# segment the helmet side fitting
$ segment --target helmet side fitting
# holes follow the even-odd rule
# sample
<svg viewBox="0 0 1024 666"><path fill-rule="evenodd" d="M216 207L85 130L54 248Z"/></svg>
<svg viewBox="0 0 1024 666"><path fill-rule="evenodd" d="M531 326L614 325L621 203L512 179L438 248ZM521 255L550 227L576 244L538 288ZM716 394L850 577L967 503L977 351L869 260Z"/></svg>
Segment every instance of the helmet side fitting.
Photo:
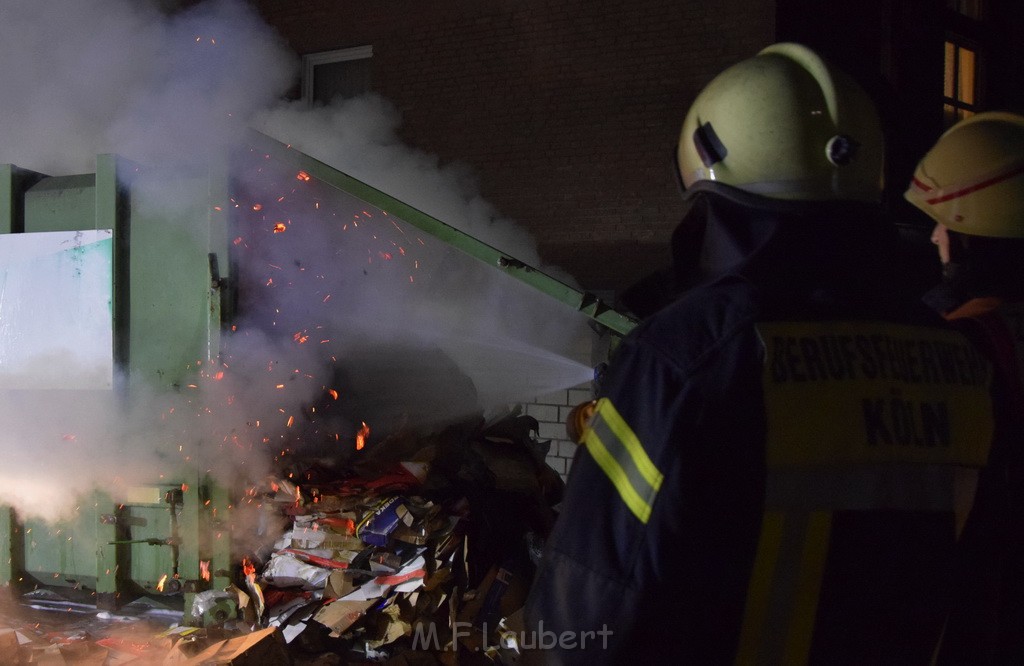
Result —
<svg viewBox="0 0 1024 666"><path fill-rule="evenodd" d="M883 136L876 108L864 90L850 78L803 45L780 42L723 71L701 91L686 115L677 147L677 163L685 187L701 180L720 182L767 198L792 200L855 200L877 202L881 196L883 165Z"/></svg>
<svg viewBox="0 0 1024 666"><path fill-rule="evenodd" d="M939 223L954 231L968 235L998 238L1024 238L1024 116L1003 112L983 112L960 121L943 134L917 165L912 181L904 195L907 200Z"/></svg>

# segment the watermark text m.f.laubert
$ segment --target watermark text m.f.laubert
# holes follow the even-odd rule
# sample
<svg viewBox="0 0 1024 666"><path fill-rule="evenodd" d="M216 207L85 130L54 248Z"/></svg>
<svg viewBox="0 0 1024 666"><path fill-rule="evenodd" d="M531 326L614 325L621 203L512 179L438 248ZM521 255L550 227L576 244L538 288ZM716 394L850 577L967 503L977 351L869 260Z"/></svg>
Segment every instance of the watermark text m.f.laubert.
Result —
<svg viewBox="0 0 1024 666"><path fill-rule="evenodd" d="M517 632L501 631L500 647L513 647L524 650L549 650L553 649L568 650L593 648L608 649L608 639L614 632L605 625L596 630L572 631L555 632L544 628L544 622L540 621L536 629ZM443 644L438 634L437 625L433 623L415 625L413 633L412 646L413 650L427 650L440 651L446 649L454 650L460 638L469 637L475 633L473 623L456 621L453 625L451 644ZM479 648L484 650L499 645L492 646L487 644L489 632L485 622L479 635L483 638L483 645Z"/></svg>

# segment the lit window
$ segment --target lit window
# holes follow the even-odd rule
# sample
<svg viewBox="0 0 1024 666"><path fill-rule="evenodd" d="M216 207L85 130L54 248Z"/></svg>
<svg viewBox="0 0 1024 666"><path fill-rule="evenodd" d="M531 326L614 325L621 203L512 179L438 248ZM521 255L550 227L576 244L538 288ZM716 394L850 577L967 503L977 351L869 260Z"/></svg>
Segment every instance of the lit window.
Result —
<svg viewBox="0 0 1024 666"><path fill-rule="evenodd" d="M336 97L350 98L371 90L371 69L372 45L325 52L315 53L303 56L302 97L309 106L318 103L328 104Z"/></svg>
<svg viewBox="0 0 1024 666"><path fill-rule="evenodd" d="M975 113L977 101L976 73L977 69L976 51L955 41L945 41L944 117L944 121L947 127Z"/></svg>

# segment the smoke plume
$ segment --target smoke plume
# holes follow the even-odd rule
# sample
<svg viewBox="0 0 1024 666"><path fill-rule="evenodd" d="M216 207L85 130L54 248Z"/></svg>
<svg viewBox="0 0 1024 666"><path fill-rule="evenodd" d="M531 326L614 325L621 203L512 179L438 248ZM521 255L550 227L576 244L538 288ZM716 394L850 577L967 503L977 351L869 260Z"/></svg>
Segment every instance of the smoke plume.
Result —
<svg viewBox="0 0 1024 666"><path fill-rule="evenodd" d="M83 357L83 344L43 342L0 350L3 432L0 436L0 499L25 514L51 518L68 513L93 487L121 497L134 485L211 475L228 483L259 479L286 452L306 447L322 452L333 446L350 450L355 433L366 421L379 439L401 427L425 428L588 380L588 323L564 305L473 260L400 219L320 183L295 180L295 172L279 164L256 165L246 151L248 131L254 127L534 266L541 264L529 236L479 196L469 167L446 164L397 140L400 115L387 100L368 95L313 109L280 100L296 80L298 59L242 0L211 0L168 16L151 0L8 0L0 6L0 82L0 161L53 176L95 172L96 154L114 153L171 176L139 181L140 206L167 208L166 223L197 234L176 198L160 184L187 177L233 153L233 186L222 206L232 214L233 279L240 295L239 313L221 339L222 357L190 363L173 387L140 380ZM28 320L61 327L62 313L30 314L12 262L0 266L0 339Z"/></svg>

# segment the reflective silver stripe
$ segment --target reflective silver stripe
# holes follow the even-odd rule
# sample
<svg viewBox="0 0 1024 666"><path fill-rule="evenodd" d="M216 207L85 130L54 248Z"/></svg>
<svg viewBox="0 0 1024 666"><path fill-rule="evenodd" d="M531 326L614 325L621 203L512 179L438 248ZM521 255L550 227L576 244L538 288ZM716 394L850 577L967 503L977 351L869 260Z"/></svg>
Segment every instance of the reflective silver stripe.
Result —
<svg viewBox="0 0 1024 666"><path fill-rule="evenodd" d="M871 510L876 509L950 511L955 507L957 476L975 470L951 465L908 465L903 466L887 465L869 465L834 468L810 467L794 469L769 470L766 482L766 500L768 506L781 509L802 510L822 509L835 510Z"/></svg>
<svg viewBox="0 0 1024 666"><path fill-rule="evenodd" d="M584 439L589 451L617 489L624 502L641 522L646 523L663 479L663 476L650 459L636 435L617 411L609 400L601 398Z"/></svg>
<svg viewBox="0 0 1024 666"><path fill-rule="evenodd" d="M804 511L786 512L770 510L764 513L756 560L749 586L735 664L767 663L794 664L806 663L810 651L822 580L829 549L832 515L829 511Z"/></svg>
<svg viewBox="0 0 1024 666"><path fill-rule="evenodd" d="M766 663L783 663L783 656L790 623L795 610L794 603L801 572L799 565L805 545L809 515L805 513L786 514L778 550L771 594L760 650L760 655Z"/></svg>

